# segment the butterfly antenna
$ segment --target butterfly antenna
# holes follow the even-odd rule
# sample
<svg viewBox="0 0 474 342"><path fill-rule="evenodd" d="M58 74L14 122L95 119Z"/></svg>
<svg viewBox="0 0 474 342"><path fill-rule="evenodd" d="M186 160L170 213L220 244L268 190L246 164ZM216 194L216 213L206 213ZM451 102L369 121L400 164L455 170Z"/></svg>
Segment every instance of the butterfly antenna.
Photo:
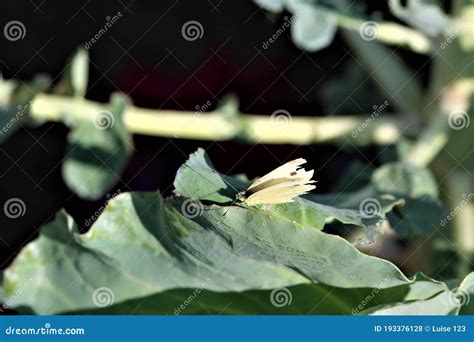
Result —
<svg viewBox="0 0 474 342"><path fill-rule="evenodd" d="M235 203L237 199L234 199L227 210L226 209L225 213L222 215L225 216Z"/></svg>

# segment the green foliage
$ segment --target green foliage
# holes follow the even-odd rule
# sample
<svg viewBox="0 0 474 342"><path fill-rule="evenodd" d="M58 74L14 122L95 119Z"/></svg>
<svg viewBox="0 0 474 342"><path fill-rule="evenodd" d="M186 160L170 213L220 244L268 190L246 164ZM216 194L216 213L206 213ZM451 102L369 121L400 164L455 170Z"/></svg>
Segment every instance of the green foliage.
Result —
<svg viewBox="0 0 474 342"><path fill-rule="evenodd" d="M31 107L32 101L36 94L44 90L49 83L49 78L45 76L39 76L29 83L20 83L22 84L15 83L11 85L12 87L7 104L0 104L0 144L4 141L25 123L29 121L29 112ZM4 82L3 79L0 75L0 83Z"/></svg>
<svg viewBox="0 0 474 342"><path fill-rule="evenodd" d="M230 201L237 187L242 188L246 183L236 178L221 175L213 169L203 150L198 150L179 170L175 182L177 195L164 200L159 193L126 193L113 198L87 234L78 235L78 227L66 213L59 213L54 221L43 227L39 238L25 247L5 273L3 284L5 300L9 306L22 311L43 314L67 313L160 314L361 314L368 309L387 310L379 306L392 305L402 306L406 313L412 307L403 303L415 301L417 305L412 312L429 308L440 314L457 312L459 305L449 303L434 310L432 297L437 300L450 293L445 285L420 275L410 281L390 262L362 254L343 238L320 231L326 221L334 219L353 224L363 224L359 217L348 215L349 210L342 210L306 200L299 202L292 210L286 205L269 210L216 205ZM108 308L103 308L99 295L105 289L108 296Z"/></svg>
<svg viewBox="0 0 474 342"><path fill-rule="evenodd" d="M272 12L278 13L286 8L292 15L291 19L286 18L287 22L291 22L291 33L292 39L297 46L303 49L314 52L326 48L332 43L338 28L338 19L334 12L323 6L321 6L306 0L260 0L256 2L263 8Z"/></svg>
<svg viewBox="0 0 474 342"><path fill-rule="evenodd" d="M405 202L403 206L398 207L386 215L392 225L399 235L403 237L408 237L412 235L423 235L428 236L434 232L439 226L442 219L446 214L446 210L438 199L438 190L434 178L427 169L400 162L401 163L386 164L375 172L373 176L372 181L379 193L387 193L397 197L403 198Z"/></svg>
<svg viewBox="0 0 474 342"><path fill-rule="evenodd" d="M317 6L303 1L291 1L289 8L295 17L294 22L291 27L292 39L297 46L303 49L311 51L317 51L328 47L332 42L337 31L338 25L337 17L331 12L321 6Z"/></svg>
<svg viewBox="0 0 474 342"><path fill-rule="evenodd" d="M373 232L384 220L401 237L409 241L420 235L433 237L445 215L435 178L425 166L441 151L437 170L444 182L455 168L470 169L472 145L469 108L472 104L472 30L460 29L461 17L452 20L430 0L409 0L404 7L399 0L389 0L391 12L414 29L395 23L367 21L360 11L343 0L333 2L305 0L258 0L261 7L276 13L289 10L292 39L297 46L313 53L330 46L338 29L355 55L343 80L339 75L321 91L322 107L328 112L350 110L354 101L341 104L339 99L359 96L367 107L358 106L362 112L370 110L373 104L388 101L392 109L399 109L412 127L424 122L427 127L413 144L403 137L397 142L403 161L387 163L373 171L361 164L351 169L333 194L309 194L293 202L269 207L247 207L235 202L236 194L250 186L246 178L220 174L201 148L177 171L174 195L165 199L158 193L126 193L113 198L87 234L80 236L78 226L68 214L59 211L54 220L42 227L40 237L27 245L4 273L0 273L0 301L21 312L43 314L367 314L375 315L428 314L474 314L474 272L446 284L418 274L410 280L392 263L360 252L345 239L325 232L324 227L333 222ZM88 54L80 49L71 60L64 77L53 89L53 93L68 96L78 114L65 111L60 102L53 109L40 100L39 116L64 122L71 129L62 169L65 182L76 194L86 199L98 199L117 183L133 149L123 116L128 100L116 95L107 109L85 100L88 82ZM0 85L0 121L2 142L25 123L43 123L28 118L36 93L50 90L47 82L42 79L20 86ZM236 100L231 98L219 108L220 116L211 129L220 134L217 139L239 138L246 142L246 121L240 121ZM426 97L417 75L394 54L400 46L424 53L436 51ZM460 2L455 6L461 15L472 14L473 6ZM135 129L148 125L141 109L137 109ZM373 95L371 87L361 87L370 76L381 92ZM469 227L457 227L458 240L468 239ZM467 250L452 251L467 260L462 276L470 266ZM452 113L462 114L462 127L453 127ZM361 29L368 23L374 36L363 36ZM190 137L207 138L200 126ZM395 51L381 43L397 44ZM367 202L372 206L368 212L363 207Z"/></svg>
<svg viewBox="0 0 474 342"><path fill-rule="evenodd" d="M311 199L317 202L344 208L355 209L360 208L363 202L371 198L377 212L387 218L392 228L402 237L410 237L414 235L430 235L437 229L446 211L438 199L437 187L433 177L427 169L402 162L388 163L371 173L369 184L351 192L308 196Z"/></svg>
<svg viewBox="0 0 474 342"><path fill-rule="evenodd" d="M112 98L110 110L96 113L92 121L84 120L77 120L71 123L72 130L68 136L68 144L65 161L62 165L63 174L65 181L70 188L82 197L90 199L95 199L99 198L116 183L122 170L126 166L132 151L132 143L122 120L122 115L127 105L127 99L117 95Z"/></svg>
<svg viewBox="0 0 474 342"><path fill-rule="evenodd" d="M445 30L449 20L448 16L444 13L438 5L433 3L433 1L425 0L408 0L405 8L402 4L400 0L390 0L389 3L392 13L409 24L420 30L428 35L435 37Z"/></svg>
<svg viewBox="0 0 474 342"><path fill-rule="evenodd" d="M324 303L339 302L339 308L323 307L323 312L348 313L358 300L375 288L392 289L386 293L387 298L403 300L412 286L420 286L408 280L391 264L383 260L361 254L342 238L297 225L283 219L273 218L270 225L265 223L268 216L251 210L235 208L223 216L221 211L207 206L196 220L191 220L182 215L179 204L163 200L158 193L127 193L112 200L103 214L86 235L78 235L76 225L64 214L59 214L56 220L44 227L40 238L25 248L5 274L5 290L7 300L12 307L29 309L42 314L69 312L94 307L94 291L107 286L112 292L116 303L115 312L125 314L129 303L120 308L120 302L153 295L150 304L160 303L153 313L172 313L178 303L184 302L194 289L206 290L207 295L198 299L222 310L228 302L228 296L245 299L236 303L227 313L235 313L236 307L242 313L259 313L258 307L246 306L249 301L257 301L268 312L279 312L268 300L268 290L281 287L289 287L295 291L292 296L300 299L284 313L298 313L328 294L332 297ZM307 300L310 293L319 294L300 308L297 304ZM433 294L443 289L434 282L430 288ZM357 296L346 304L343 299L350 296ZM196 307L191 311L205 313ZM317 306L313 313L319 313ZM342 298L337 297L339 291Z"/></svg>
<svg viewBox="0 0 474 342"><path fill-rule="evenodd" d="M65 95L72 96L76 98L81 99L85 97L87 90L88 79L89 73L89 58L88 51L83 49L78 49L76 53L72 57L61 81L57 87L59 92Z"/></svg>
<svg viewBox="0 0 474 342"><path fill-rule="evenodd" d="M360 60L372 70L371 77L375 80L381 91L387 98L391 106L406 112L417 111L421 109L422 96L421 87L413 72L404 65L390 49L376 41L368 41L361 39L360 34L355 32L345 32L345 36L349 45L353 48ZM381 67L381 61L383 61L383 67Z"/></svg>

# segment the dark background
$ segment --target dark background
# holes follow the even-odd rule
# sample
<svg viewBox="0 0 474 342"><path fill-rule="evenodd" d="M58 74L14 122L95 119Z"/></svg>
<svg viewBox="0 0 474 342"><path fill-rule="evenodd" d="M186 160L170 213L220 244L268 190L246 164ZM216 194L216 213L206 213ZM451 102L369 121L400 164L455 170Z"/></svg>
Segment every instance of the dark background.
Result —
<svg viewBox="0 0 474 342"><path fill-rule="evenodd" d="M159 109L193 110L209 101L213 110L227 93L233 92L239 96L241 112L268 115L278 109L285 109L293 115L339 115L371 113L373 104L381 104L385 99L373 82L365 76L363 88L352 93L352 89L335 89L334 84L344 84L350 70L366 73L357 62L354 54L338 35L330 47L315 53L308 53L296 48L289 36L289 30L265 51L261 45L280 28L286 14L275 16L265 12L251 1L212 0L188 1L62 1L56 0L0 1L1 27L11 20L20 20L26 26L27 34L23 40L11 42L0 36L0 67L4 78L15 78L27 81L39 73L48 73L57 84L69 59L77 47L90 40L105 24L106 18L120 12L124 16L89 50L91 61L87 98L107 103L112 92L121 91L128 95L137 106ZM109 191L152 191L158 189L166 194L170 193L176 170L198 146L206 148L217 169L224 173L245 173L251 178L260 175L293 158L304 157L315 170L319 193L331 191L355 160L376 168L382 158L392 158L389 152L379 156L375 147L341 149L333 145L301 146L261 145L252 146L233 142L213 142L134 136L135 152L117 187ZM2 216L0 220L0 266L5 268L24 244L37 236L38 228L63 207L81 224L102 205L105 201L84 201L69 191L62 180L60 164L64 154L67 128L59 123L48 123L38 127L23 127L0 146L0 204L12 197L22 197L27 207L26 215L14 220ZM190 20L198 20L204 28L203 38L189 43L181 35L181 25ZM371 1L365 12L396 21L388 12L385 1ZM416 70L427 61L424 57L399 49L398 56ZM428 63L418 75L426 85L430 65Z"/></svg>

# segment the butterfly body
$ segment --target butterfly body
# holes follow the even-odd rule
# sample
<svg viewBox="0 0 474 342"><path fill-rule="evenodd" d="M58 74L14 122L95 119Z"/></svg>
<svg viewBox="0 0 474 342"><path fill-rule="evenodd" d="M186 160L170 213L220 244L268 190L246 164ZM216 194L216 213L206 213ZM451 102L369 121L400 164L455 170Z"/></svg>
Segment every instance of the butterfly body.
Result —
<svg viewBox="0 0 474 342"><path fill-rule="evenodd" d="M307 162L304 158L300 158L291 161L281 166L255 181L247 190L237 194L236 199L249 206L261 204L275 204L293 202L294 198L304 194L317 187L312 184L316 181L311 180L315 170L306 171L299 166Z"/></svg>

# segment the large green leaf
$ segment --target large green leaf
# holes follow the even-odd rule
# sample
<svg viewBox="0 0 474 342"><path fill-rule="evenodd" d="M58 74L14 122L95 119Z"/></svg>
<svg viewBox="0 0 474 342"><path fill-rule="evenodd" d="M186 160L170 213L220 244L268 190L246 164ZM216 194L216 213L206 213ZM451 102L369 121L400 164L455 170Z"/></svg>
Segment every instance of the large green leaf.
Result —
<svg viewBox="0 0 474 342"><path fill-rule="evenodd" d="M157 193L126 193L113 198L87 234L81 236L72 218L60 212L55 220L43 227L39 238L25 247L4 275L3 296L9 307L42 314L67 313L173 314L192 313L257 314L261 313L358 314L373 307L430 298L446 290L447 286L422 276L409 280L390 262L363 254L342 238L320 231L326 223L335 220L348 224L363 225L378 221L384 216L364 217L357 210L337 208L305 199L264 210L256 207L227 206L232 203L236 192L249 186L246 179L221 175L212 167L203 150L199 150L177 171L175 195L165 200ZM387 211L396 203L387 199L382 208Z"/></svg>
<svg viewBox="0 0 474 342"><path fill-rule="evenodd" d="M274 288L288 287L295 302L285 313L300 312L314 304L311 313L348 313L359 300L371 293L380 293L378 299L365 304L369 306L412 298L413 294L431 296L443 290L443 285L429 281L410 281L390 262L362 254L341 238L295 224L283 218L270 217L271 213L235 207L222 216L223 208L213 210L215 206L203 207L201 215L192 220L182 215L182 199L165 202L158 193L126 193L114 198L87 234L79 235L72 219L61 213L54 221L44 227L39 238L24 249L5 273L4 286L5 298L11 307L27 309L42 314L78 311L115 303L112 313L144 313L140 308L139 301L149 303L143 308L150 313L171 313L193 293L204 292L199 298L214 312L218 309L228 313L257 314L262 306L265 312L281 312L268 298ZM225 310L230 298L235 298L236 302ZM322 308L317 306L317 299L324 299ZM198 307L189 311L207 313ZM419 286L427 287L427 291L416 291ZM312 299L306 296L311 293L319 294ZM344 303L351 295L356 297Z"/></svg>
<svg viewBox="0 0 474 342"><path fill-rule="evenodd" d="M68 145L64 162L62 166L63 175L67 185L80 196L89 199L96 199L102 197L106 191L118 182L120 174L127 163L132 151L131 140L122 121L122 114L127 104L126 99L115 95L112 99L111 108L97 113L92 120L76 120L71 124L72 130L68 137Z"/></svg>

